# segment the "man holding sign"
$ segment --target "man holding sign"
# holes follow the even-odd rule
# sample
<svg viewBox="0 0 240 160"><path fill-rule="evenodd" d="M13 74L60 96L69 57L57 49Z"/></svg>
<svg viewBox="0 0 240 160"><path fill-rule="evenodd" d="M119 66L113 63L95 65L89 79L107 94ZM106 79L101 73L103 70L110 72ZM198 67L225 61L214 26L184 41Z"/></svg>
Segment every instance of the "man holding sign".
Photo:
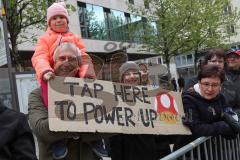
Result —
<svg viewBox="0 0 240 160"><path fill-rule="evenodd" d="M87 160L91 159L92 160L97 159L96 155L93 152L91 148L88 144L88 142L98 139L102 138L100 134L88 133L78 134L71 132L53 132L49 130L49 122L48 111L53 106L49 104L48 110L43 101L41 89L39 88L30 93L29 98L29 120L32 127L33 131L37 137L39 149L39 160L49 160L54 158L53 150L53 146L59 141L64 140L67 148L67 152L64 158L66 159L77 160L81 159L82 160ZM77 77L79 66L79 56L71 50L65 50L55 55L55 60L53 68L56 76L71 77ZM60 147L62 146L57 146Z"/></svg>

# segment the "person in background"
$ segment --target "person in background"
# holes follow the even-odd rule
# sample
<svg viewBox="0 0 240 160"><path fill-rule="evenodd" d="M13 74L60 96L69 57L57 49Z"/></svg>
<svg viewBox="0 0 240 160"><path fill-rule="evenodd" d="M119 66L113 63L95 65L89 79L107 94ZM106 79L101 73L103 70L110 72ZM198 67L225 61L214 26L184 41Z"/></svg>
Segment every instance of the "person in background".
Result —
<svg viewBox="0 0 240 160"><path fill-rule="evenodd" d="M59 155L60 158L64 159L79 160L89 160L100 159L94 152L90 144L93 141L100 140L108 134L92 133L82 133L58 132L53 132L49 130L49 123L47 106L45 106L43 98L43 94L41 88L37 88L29 94L28 105L29 121L32 128L36 136L38 141L39 151L39 160L51 160L55 158L56 153L54 148L56 147L58 151L61 151ZM54 72L57 76L70 77L79 77L79 65L80 57L74 52L72 52L77 50L64 50L67 48L76 46L69 43L62 43L56 50L53 56L53 60L54 62L53 66ZM66 148L69 149L66 154ZM55 144L60 141L62 143Z"/></svg>
<svg viewBox="0 0 240 160"><path fill-rule="evenodd" d="M224 69L225 57L225 53L224 49L220 48L213 48L209 49L204 57L201 61L201 63L199 67L199 69L200 71L202 67L208 64L214 64L218 65L221 69ZM191 88L198 82L197 77L198 76L195 76L191 78L186 82L184 89L184 91L186 91L190 88Z"/></svg>
<svg viewBox="0 0 240 160"><path fill-rule="evenodd" d="M225 79L221 88L221 92L224 96L225 98L225 102L227 106L233 108L234 112L240 113L238 110L240 109L240 87L239 68L239 64L240 66L239 59L239 52L240 50L231 50L227 52L227 54L226 55L224 49L218 48L214 48L209 50L208 51L203 60L202 65L200 68L200 71L203 66L204 66L208 64L214 64L218 65L221 69L225 71ZM197 77L192 77L187 83L184 89L184 91L186 91L193 88L193 87L197 82ZM225 64L225 60L226 58L226 62Z"/></svg>
<svg viewBox="0 0 240 160"><path fill-rule="evenodd" d="M171 83L173 87L173 91L175 91L176 93L177 89L177 84L174 76L171 80Z"/></svg>
<svg viewBox="0 0 240 160"><path fill-rule="evenodd" d="M155 137L154 135L132 134L119 134L121 135L117 135L110 138L110 145L111 149L110 153L112 160L156 160L160 157L158 157L156 142ZM119 81L122 83L132 85L141 85L141 78L140 69L138 65L134 62L133 61L129 61L121 65L119 70L120 74Z"/></svg>
<svg viewBox="0 0 240 160"><path fill-rule="evenodd" d="M179 76L177 83L178 81L179 92L182 92L185 84L185 81L183 77L182 76L181 74L180 77Z"/></svg>
<svg viewBox="0 0 240 160"><path fill-rule="evenodd" d="M37 160L33 135L28 123L26 116L22 113L14 111L4 106L0 100L0 138L1 136L0 145L0 159L3 160Z"/></svg>
<svg viewBox="0 0 240 160"><path fill-rule="evenodd" d="M147 65L148 64L142 63L140 63L139 66L141 74L141 84L144 85L149 85L150 84L149 73L149 69Z"/></svg>
<svg viewBox="0 0 240 160"><path fill-rule="evenodd" d="M223 88L223 93L226 93L226 102L229 106L233 108L234 111L238 113L239 116L240 114L240 50L231 50L226 53L226 61L227 65L225 68L226 77L225 75L226 82L225 80Z"/></svg>
<svg viewBox="0 0 240 160"><path fill-rule="evenodd" d="M220 92L225 77L224 72L222 68L215 64L203 65L197 76L198 82L192 88L182 94L183 105L185 113L185 116L182 123L189 127L192 133L192 136L179 136L174 145L174 150L178 149L194 140L199 137L206 136L206 137L211 136L215 137L221 135L225 138L230 139L235 138L240 131L240 127L237 115L226 105L224 96ZM204 159L206 157L203 155L199 155Z"/></svg>
<svg viewBox="0 0 240 160"><path fill-rule="evenodd" d="M165 136L159 135L155 135L154 138L155 138L157 153L157 157L160 158L161 158L171 153L170 144L172 140L173 142L175 138L176 137L172 136L167 135L169 136L163 135ZM141 85L148 85L150 84L149 75L149 70L147 64L143 63L140 63L139 65L141 76Z"/></svg>
<svg viewBox="0 0 240 160"><path fill-rule="evenodd" d="M203 136L216 136L221 135L225 137L233 137L236 135L236 131L229 122L224 119L224 111L226 107L224 96L220 93L221 87L224 81L224 71L217 65L212 64L206 65L202 67L202 68L198 74L198 83L193 86L193 90L188 91L183 93L182 100L183 98L183 104L186 117L185 121L182 122L189 127L192 133L193 138L197 138Z"/></svg>

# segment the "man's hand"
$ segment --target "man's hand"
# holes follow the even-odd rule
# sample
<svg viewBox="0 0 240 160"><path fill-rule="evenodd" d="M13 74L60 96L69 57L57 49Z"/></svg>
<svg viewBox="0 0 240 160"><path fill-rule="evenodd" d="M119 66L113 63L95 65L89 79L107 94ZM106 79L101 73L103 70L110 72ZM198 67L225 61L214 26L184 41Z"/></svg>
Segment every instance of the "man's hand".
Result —
<svg viewBox="0 0 240 160"><path fill-rule="evenodd" d="M48 81L55 78L55 74L52 72L50 71L48 72L43 75L43 79L44 81Z"/></svg>

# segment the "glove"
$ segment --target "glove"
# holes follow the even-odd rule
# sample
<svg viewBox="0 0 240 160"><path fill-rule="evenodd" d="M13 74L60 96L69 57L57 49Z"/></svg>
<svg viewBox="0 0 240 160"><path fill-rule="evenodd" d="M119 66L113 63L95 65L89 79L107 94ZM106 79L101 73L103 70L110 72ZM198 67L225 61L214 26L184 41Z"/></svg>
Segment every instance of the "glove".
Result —
<svg viewBox="0 0 240 160"><path fill-rule="evenodd" d="M229 114L237 121L239 121L237 113L233 111L231 107L226 107L224 110L224 112Z"/></svg>
<svg viewBox="0 0 240 160"><path fill-rule="evenodd" d="M233 116L227 113L223 113L222 116L223 119L235 132L240 133L240 124L237 120L232 117Z"/></svg>
<svg viewBox="0 0 240 160"><path fill-rule="evenodd" d="M45 81L48 81L55 78L55 74L51 71L46 72L43 76L43 80Z"/></svg>

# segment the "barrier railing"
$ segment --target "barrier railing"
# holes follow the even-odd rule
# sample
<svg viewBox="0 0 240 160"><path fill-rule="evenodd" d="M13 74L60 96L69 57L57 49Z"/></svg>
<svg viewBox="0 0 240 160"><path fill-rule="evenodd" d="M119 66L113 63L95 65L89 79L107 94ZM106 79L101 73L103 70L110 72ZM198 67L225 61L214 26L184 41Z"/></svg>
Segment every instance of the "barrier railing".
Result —
<svg viewBox="0 0 240 160"><path fill-rule="evenodd" d="M201 137L190 143L170 154L161 159L162 160L240 160L240 140L239 135L234 139L230 139L230 140L226 139L221 136L217 137Z"/></svg>

